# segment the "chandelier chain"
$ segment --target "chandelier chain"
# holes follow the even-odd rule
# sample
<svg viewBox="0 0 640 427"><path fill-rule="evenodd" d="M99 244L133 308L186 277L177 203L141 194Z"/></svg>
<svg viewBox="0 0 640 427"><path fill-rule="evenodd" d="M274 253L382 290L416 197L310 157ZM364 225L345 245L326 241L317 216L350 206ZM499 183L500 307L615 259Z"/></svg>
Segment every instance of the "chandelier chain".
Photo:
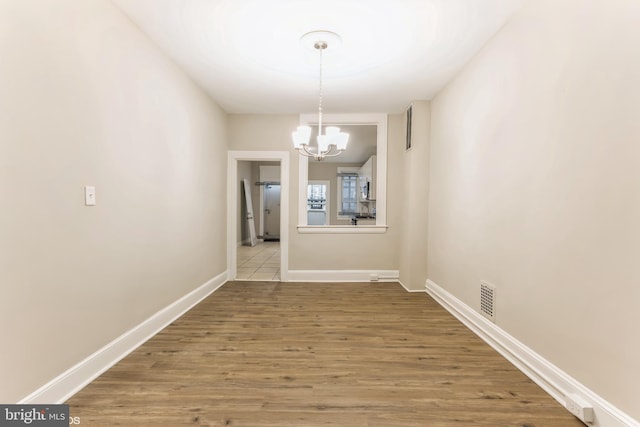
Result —
<svg viewBox="0 0 640 427"><path fill-rule="evenodd" d="M309 142L312 131L311 127L307 125L302 125L292 134L295 149L299 151L301 155L312 157L319 161L323 160L327 157L335 157L342 153L346 148L349 136L346 132L340 132L339 127L329 127L330 133L323 135L323 123L324 71L324 61L323 52L328 46L328 42L318 38L313 46L319 53L320 58L319 71L319 92L318 117L317 146L313 148L309 146ZM303 40L309 38L309 36L327 36L331 39L340 39L336 34L324 31L314 31L303 36Z"/></svg>
<svg viewBox="0 0 640 427"><path fill-rule="evenodd" d="M316 48L319 49L320 57L319 83L319 118L318 135L322 135L322 115L323 111L322 107L323 95L323 51L328 45L324 42L320 42L316 44Z"/></svg>

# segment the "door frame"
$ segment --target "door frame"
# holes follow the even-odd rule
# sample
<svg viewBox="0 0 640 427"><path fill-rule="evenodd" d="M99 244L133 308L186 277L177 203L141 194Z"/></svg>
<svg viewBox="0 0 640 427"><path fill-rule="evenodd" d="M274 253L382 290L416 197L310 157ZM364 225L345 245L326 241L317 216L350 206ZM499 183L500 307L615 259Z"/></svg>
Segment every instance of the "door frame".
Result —
<svg viewBox="0 0 640 427"><path fill-rule="evenodd" d="M239 151L229 150L227 170L228 175L227 188L227 280L235 280L237 273L237 246L238 238L237 231L239 216L238 207L240 195L238 176L238 162L243 161L280 161L281 200L280 225L280 248L281 252L280 271L280 280L284 282L288 281L288 250L289 228L289 159L290 153L286 151Z"/></svg>

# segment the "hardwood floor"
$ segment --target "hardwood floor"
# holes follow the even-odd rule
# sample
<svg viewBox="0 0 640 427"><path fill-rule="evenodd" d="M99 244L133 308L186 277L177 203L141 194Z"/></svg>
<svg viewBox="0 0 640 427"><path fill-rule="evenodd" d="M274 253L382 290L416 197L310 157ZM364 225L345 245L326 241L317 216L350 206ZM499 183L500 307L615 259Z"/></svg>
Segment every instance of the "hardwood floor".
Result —
<svg viewBox="0 0 640 427"><path fill-rule="evenodd" d="M270 282L230 282L112 368L68 401L71 416L79 417L84 426L405 426L487 426L566 427L583 425L536 385L472 333L424 293L408 294L399 284L383 283L306 284Z"/></svg>

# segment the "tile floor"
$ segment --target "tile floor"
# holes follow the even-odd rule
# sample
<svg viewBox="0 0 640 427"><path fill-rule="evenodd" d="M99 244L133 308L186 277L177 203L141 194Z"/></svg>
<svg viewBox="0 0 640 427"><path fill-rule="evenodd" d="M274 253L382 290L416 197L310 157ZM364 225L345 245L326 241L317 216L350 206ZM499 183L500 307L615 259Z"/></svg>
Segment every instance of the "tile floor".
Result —
<svg viewBox="0 0 640 427"><path fill-rule="evenodd" d="M280 242L269 242L258 242L256 246L252 247L248 246L242 246L238 247L237 256L237 271L236 280L267 281L280 281Z"/></svg>

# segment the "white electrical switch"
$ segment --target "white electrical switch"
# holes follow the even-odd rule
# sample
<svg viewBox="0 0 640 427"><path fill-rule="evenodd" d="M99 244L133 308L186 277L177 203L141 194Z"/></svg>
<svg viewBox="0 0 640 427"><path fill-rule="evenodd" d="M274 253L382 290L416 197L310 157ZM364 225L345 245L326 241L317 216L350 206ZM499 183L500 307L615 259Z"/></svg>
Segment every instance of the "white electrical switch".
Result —
<svg viewBox="0 0 640 427"><path fill-rule="evenodd" d="M96 205L96 191L94 186L85 186L85 205L87 206L91 206Z"/></svg>

